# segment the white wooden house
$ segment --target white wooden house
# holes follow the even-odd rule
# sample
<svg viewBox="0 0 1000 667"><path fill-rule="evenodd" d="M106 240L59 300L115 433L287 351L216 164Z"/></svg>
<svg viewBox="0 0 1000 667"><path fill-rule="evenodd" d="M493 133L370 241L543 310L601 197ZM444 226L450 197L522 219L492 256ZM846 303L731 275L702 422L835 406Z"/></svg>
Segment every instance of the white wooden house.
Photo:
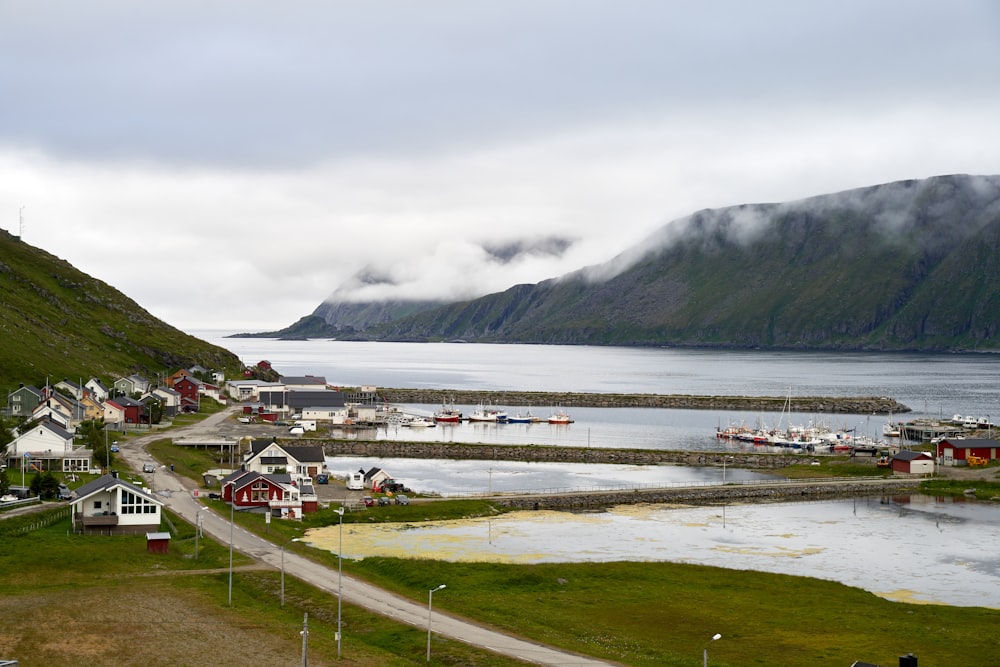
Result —
<svg viewBox="0 0 1000 667"><path fill-rule="evenodd" d="M85 533L138 534L159 531L163 503L143 489L113 475L105 475L76 489L75 498L71 504L74 530Z"/></svg>

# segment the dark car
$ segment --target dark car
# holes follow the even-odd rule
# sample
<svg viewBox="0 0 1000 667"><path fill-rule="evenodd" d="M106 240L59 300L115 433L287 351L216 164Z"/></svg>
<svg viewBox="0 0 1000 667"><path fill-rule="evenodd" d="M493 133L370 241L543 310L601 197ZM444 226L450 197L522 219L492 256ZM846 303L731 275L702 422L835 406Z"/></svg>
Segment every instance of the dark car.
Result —
<svg viewBox="0 0 1000 667"><path fill-rule="evenodd" d="M383 496L378 498L378 502L379 506L387 506L391 504L391 502L390 498Z"/></svg>
<svg viewBox="0 0 1000 667"><path fill-rule="evenodd" d="M370 496L364 496L362 499L364 503L365 507L372 507L376 504L374 499Z"/></svg>
<svg viewBox="0 0 1000 667"><path fill-rule="evenodd" d="M395 503L398 505L410 505L410 500L408 496L400 494L395 497Z"/></svg>

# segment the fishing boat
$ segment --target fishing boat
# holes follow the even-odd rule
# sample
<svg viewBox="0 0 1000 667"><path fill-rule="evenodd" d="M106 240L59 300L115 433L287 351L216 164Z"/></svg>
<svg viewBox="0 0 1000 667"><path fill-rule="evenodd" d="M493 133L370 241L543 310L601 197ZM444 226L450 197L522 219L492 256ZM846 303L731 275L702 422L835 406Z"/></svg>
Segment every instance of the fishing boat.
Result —
<svg viewBox="0 0 1000 667"><path fill-rule="evenodd" d="M436 422L432 419L424 417L419 417L415 416L402 422L401 426L414 428L431 427L436 427Z"/></svg>
<svg viewBox="0 0 1000 667"><path fill-rule="evenodd" d="M508 416L505 411L494 407L485 406L481 404L468 416L468 421L473 422L508 422Z"/></svg>
<svg viewBox="0 0 1000 667"><path fill-rule="evenodd" d="M524 414L517 412L513 415L509 415L507 418L507 423L532 423L538 420L530 414L530 410Z"/></svg>
<svg viewBox="0 0 1000 667"><path fill-rule="evenodd" d="M548 424L568 424L573 422L569 414L562 410L551 413L547 420Z"/></svg>
<svg viewBox="0 0 1000 667"><path fill-rule="evenodd" d="M452 423L459 423L462 419L462 413L456 409L453 404L442 403L441 409L435 412L433 416L435 422Z"/></svg>

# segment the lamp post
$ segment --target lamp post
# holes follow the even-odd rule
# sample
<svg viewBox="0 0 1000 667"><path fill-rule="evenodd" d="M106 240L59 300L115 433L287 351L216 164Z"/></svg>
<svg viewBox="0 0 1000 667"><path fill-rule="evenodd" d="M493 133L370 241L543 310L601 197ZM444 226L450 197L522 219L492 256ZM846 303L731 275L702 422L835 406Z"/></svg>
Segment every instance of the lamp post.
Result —
<svg viewBox="0 0 1000 667"><path fill-rule="evenodd" d="M707 644L703 651L703 667L707 667L708 665L707 648L708 650ZM717 633L717 634L713 635L709 643L710 643L719 639L723 636Z"/></svg>
<svg viewBox="0 0 1000 667"><path fill-rule="evenodd" d="M229 552L229 571L228 594L228 602L229 606L232 606L232 593L233 571L233 546L234 522L235 489L232 489L230 501L231 509L231 518Z"/></svg>
<svg viewBox="0 0 1000 667"><path fill-rule="evenodd" d="M209 508L206 507L201 507L196 512L196 536L196 545L195 560L197 561L199 557L199 538L202 532L201 527L202 517L201 512Z"/></svg>
<svg viewBox="0 0 1000 667"><path fill-rule="evenodd" d="M343 518L345 510L342 504L336 511L339 516L339 536L338 559L338 605L337 628L336 638L337 642L337 654L338 660L341 656L341 622L342 578L342 534Z"/></svg>
<svg viewBox="0 0 1000 667"><path fill-rule="evenodd" d="M728 460L734 460L734 457L728 456L723 456L723 473L722 482L724 486L726 482L726 465Z"/></svg>
<svg viewBox="0 0 1000 667"><path fill-rule="evenodd" d="M447 587L444 583L436 588L429 591L428 612L428 625L427 644L426 661L430 663L431 637L431 621L432 605L433 593Z"/></svg>

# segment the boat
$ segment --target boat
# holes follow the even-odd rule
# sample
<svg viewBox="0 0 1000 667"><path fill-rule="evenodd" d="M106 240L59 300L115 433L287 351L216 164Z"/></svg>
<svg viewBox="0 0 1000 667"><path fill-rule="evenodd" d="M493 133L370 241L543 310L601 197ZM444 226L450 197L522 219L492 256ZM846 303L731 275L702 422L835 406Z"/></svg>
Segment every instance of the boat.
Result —
<svg viewBox="0 0 1000 667"><path fill-rule="evenodd" d="M473 422L499 422L503 423L508 421L508 416L506 412L497 408L485 406L481 404L468 417L468 421Z"/></svg>
<svg viewBox="0 0 1000 667"><path fill-rule="evenodd" d="M459 423L462 419L462 414L460 411L456 410L453 404L442 403L441 409L434 413L433 418L435 422L454 423Z"/></svg>
<svg viewBox="0 0 1000 667"><path fill-rule="evenodd" d="M414 416L402 422L403 427L419 428L428 427L435 427L436 423L434 420L426 417L422 417Z"/></svg>
<svg viewBox="0 0 1000 667"><path fill-rule="evenodd" d="M551 413L547 420L548 424L568 424L573 422L569 414L562 410Z"/></svg>
<svg viewBox="0 0 1000 667"><path fill-rule="evenodd" d="M538 420L530 414L530 410L526 414L522 414L519 412L516 413L507 417L507 423L532 423Z"/></svg>

